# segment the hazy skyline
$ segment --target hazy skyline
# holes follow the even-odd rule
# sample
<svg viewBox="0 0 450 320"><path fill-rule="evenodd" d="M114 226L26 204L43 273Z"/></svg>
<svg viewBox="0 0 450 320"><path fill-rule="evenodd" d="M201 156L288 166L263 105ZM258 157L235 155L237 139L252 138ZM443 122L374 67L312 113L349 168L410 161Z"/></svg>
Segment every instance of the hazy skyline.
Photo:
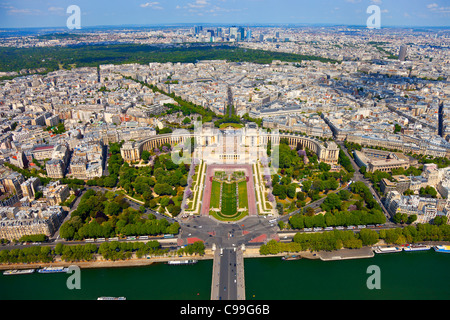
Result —
<svg viewBox="0 0 450 320"><path fill-rule="evenodd" d="M41 27L65 27L67 19L70 14L66 13L67 7L71 5L78 5L81 10L81 27L124 25L190 24L194 23L201 24L213 23L226 24L327 24L350 25L365 25L370 14L366 13L367 6L374 4L381 8L381 26L449 26L450 16L450 3L445 0L318 0L314 1L292 0L135 0L120 1L89 0L0 0L0 28Z"/></svg>

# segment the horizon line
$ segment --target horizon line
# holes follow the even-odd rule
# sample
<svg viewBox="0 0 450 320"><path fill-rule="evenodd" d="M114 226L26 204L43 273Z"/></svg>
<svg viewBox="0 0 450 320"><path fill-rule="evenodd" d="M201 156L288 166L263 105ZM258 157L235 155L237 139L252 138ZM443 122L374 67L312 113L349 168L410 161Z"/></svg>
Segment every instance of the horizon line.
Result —
<svg viewBox="0 0 450 320"><path fill-rule="evenodd" d="M28 27L0 27L0 29L13 29L17 30L26 29L67 29L71 32L80 32L84 29L107 28L122 28L131 27L135 28L158 27L174 27L211 25L220 26L237 26L270 27L279 26L291 27L295 26L299 27L303 26L340 27L350 27L367 29L372 30L378 30L396 28L450 28L450 26L409 25L387 25L378 29L370 29L365 25L334 23L203 23L187 22L185 23L171 23L149 24L131 24L109 25L108 24L102 25L90 25L83 27L80 29L68 29L67 26L50 26Z"/></svg>

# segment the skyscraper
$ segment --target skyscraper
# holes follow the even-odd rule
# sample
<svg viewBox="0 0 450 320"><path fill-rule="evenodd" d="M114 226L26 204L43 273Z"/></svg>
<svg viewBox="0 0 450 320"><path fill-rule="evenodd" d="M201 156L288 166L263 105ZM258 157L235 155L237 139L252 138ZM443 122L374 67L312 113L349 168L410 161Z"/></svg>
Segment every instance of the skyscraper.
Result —
<svg viewBox="0 0 450 320"><path fill-rule="evenodd" d="M239 27L238 30L238 40L240 41L244 41L245 39L245 29L243 27Z"/></svg>
<svg viewBox="0 0 450 320"><path fill-rule="evenodd" d="M444 106L442 101L439 105L438 114L438 135L442 137L444 137Z"/></svg>
<svg viewBox="0 0 450 320"><path fill-rule="evenodd" d="M252 36L251 29L249 28L247 28L247 32L246 37L247 41L251 41Z"/></svg>
<svg viewBox="0 0 450 320"><path fill-rule="evenodd" d="M401 46L399 52L399 60L401 61L405 61L406 59L407 47L405 46Z"/></svg>
<svg viewBox="0 0 450 320"><path fill-rule="evenodd" d="M203 28L202 26L194 26L194 34L196 35L202 32Z"/></svg>
<svg viewBox="0 0 450 320"><path fill-rule="evenodd" d="M230 31L229 32L230 38L232 38L237 39L238 37L238 28L234 26L232 27L230 27Z"/></svg>

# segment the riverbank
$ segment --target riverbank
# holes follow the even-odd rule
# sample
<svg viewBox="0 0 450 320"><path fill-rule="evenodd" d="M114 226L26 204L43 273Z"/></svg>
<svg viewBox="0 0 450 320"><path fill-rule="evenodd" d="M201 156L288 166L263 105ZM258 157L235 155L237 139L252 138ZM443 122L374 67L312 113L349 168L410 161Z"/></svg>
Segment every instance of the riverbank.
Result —
<svg viewBox="0 0 450 320"><path fill-rule="evenodd" d="M9 264L0 264L0 270L19 269L37 269L47 267L66 267L71 265L75 265L81 268L105 268L128 267L135 267L148 266L155 263L165 263L174 260L210 260L214 259L214 252L206 248L204 256L194 255L186 255L181 257L177 256L168 256L144 258L137 258L133 255L132 259L124 260L119 260L115 261L105 260L99 255L96 256L96 260L90 261L80 261L68 262L58 259L54 262L46 263L39 262L35 263ZM322 251L316 252L308 251L304 251L292 253L285 252L273 255L261 255L259 252L259 247L247 247L243 253L243 258L265 258L282 257L288 255L295 255L299 256L303 259L329 261L345 260L371 258L375 256L372 247L365 247L358 249L343 249L332 251ZM441 245L450 245L450 243L442 241L436 242L426 241L422 243L430 246ZM374 246L388 246L383 242L379 242Z"/></svg>
<svg viewBox="0 0 450 320"><path fill-rule="evenodd" d="M69 262L58 260L48 263L44 263L40 262L36 263L16 264L0 264L0 270L19 269L37 269L47 267L65 267L75 265L81 268L104 268L127 267L134 267L147 266L156 263L164 263L175 260L206 260L213 259L212 254L206 254L202 256L197 255L178 257L168 257L134 258L126 260L121 260L113 261L105 260L100 257L93 261L79 261Z"/></svg>
<svg viewBox="0 0 450 320"><path fill-rule="evenodd" d="M133 257L133 258L126 260L121 260L113 261L105 260L100 256L96 257L97 259L93 261L80 261L68 262L57 259L55 262L45 263L40 262L36 263L10 264L0 264L0 270L19 269L37 269L47 267L66 267L71 265L75 265L81 268L104 268L127 267L134 267L147 266L156 263L164 263L175 260L186 260L190 259L197 260L212 260L214 257L214 252L211 250L207 250L203 256L196 255L179 257L169 256L162 257L140 258ZM263 255L259 254L259 248L246 248L243 254L243 258L247 258L282 257L286 255L286 253L282 253L275 255ZM318 253L314 253L307 251L296 253L306 259L320 259Z"/></svg>
<svg viewBox="0 0 450 320"><path fill-rule="evenodd" d="M358 249L343 249L332 251L318 251L320 252L305 251L290 253L285 252L274 255L263 255L259 254L259 248L257 252L247 251L244 253L244 257L249 258L274 257L283 257L289 255L294 255L299 256L303 259L328 261L343 260L353 259L370 258L374 256L374 253L371 247L366 247Z"/></svg>

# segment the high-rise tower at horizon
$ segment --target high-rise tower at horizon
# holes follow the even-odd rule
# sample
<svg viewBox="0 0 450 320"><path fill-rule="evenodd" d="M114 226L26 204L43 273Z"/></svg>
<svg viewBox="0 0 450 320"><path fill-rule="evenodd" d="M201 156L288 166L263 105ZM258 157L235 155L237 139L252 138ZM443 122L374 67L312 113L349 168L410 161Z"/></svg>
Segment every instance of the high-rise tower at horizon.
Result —
<svg viewBox="0 0 450 320"><path fill-rule="evenodd" d="M399 55L399 59L400 61L404 61L406 60L407 48L406 46L401 46L400 48Z"/></svg>

